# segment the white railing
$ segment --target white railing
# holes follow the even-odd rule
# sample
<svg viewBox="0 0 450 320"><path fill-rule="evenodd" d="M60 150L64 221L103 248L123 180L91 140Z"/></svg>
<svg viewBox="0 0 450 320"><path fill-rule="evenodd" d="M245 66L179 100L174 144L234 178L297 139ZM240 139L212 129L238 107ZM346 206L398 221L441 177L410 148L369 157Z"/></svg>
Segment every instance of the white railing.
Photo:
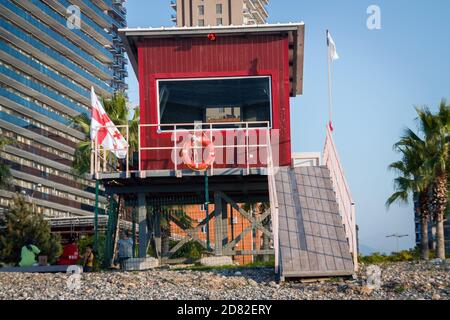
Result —
<svg viewBox="0 0 450 320"><path fill-rule="evenodd" d="M147 169L142 167L142 151L171 151L171 154L179 155L179 153L184 147L179 145L179 138L187 134L205 134L214 145L214 149L225 151L230 148L238 150L244 150L245 159L245 163L238 163L239 167L244 164L248 175L252 165L255 161L250 151L255 149L259 151L260 147L269 151L269 139L262 143L251 141L250 136L250 132L262 132L259 136L263 136L264 130L270 136L270 123L266 121L262 122L233 122L199 123L157 124L140 124L138 130L138 155L137 164L130 168L130 161L129 146L125 149L116 149L116 151L126 151L127 157L122 161L116 159L112 154L113 148L105 148L99 144L97 138L92 142L91 165L91 175L99 178L102 173L125 173L127 178L132 173L139 172L142 176ZM168 144L167 136L163 137L164 142L150 141L145 141L141 138L143 134L148 133L144 130L150 130L150 135L167 133L171 135L171 142ZM238 136L243 137L243 142L238 139L237 143L227 143L227 139L222 139L221 143L216 138L218 133L224 132L226 133L231 130ZM183 164L179 157L158 160L171 160L172 164L172 169L178 174ZM129 127L126 125L116 127L124 134L125 139L129 142ZM214 175L214 168L216 164L213 162L209 169L211 175ZM193 149L204 148L201 146L194 146ZM267 164L266 159L262 159Z"/></svg>
<svg viewBox="0 0 450 320"><path fill-rule="evenodd" d="M129 145L124 149L104 148L98 141L98 133L95 138L91 143L90 173L96 179L100 179L99 175L102 173L107 173L120 171L124 171L127 177L131 176L130 175L129 154ZM111 125L109 126L100 126L98 132L104 128L116 128L121 131L126 141L129 141L129 125L119 125L117 126ZM126 156L123 162L119 160L112 154L112 151L126 151ZM126 170L122 170L123 167Z"/></svg>
<svg viewBox="0 0 450 320"><path fill-rule="evenodd" d="M323 157L323 162L330 171L333 185L339 207L339 211L342 217L347 239L349 243L350 251L353 256L355 271L358 267L357 258L358 253L357 250L357 240L355 214L355 204L352 198L337 151L335 146L330 128L327 126L327 131Z"/></svg>
<svg viewBox="0 0 450 320"><path fill-rule="evenodd" d="M272 229L274 242L275 260L275 270L276 274L281 273L279 239L279 206L276 187L275 175L278 168L276 168L274 163L272 151L272 143L269 131L266 138L268 146L268 157L267 161L268 167L268 180L269 194L271 215Z"/></svg>

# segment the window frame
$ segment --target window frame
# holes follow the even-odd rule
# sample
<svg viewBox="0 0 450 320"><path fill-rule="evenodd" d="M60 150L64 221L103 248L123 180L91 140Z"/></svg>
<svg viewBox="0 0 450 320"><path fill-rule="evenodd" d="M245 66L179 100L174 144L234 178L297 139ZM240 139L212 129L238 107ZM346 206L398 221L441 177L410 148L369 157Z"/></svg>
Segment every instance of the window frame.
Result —
<svg viewBox="0 0 450 320"><path fill-rule="evenodd" d="M202 3L201 5L198 5L198 16L199 16L203 17L205 14L205 7Z"/></svg>
<svg viewBox="0 0 450 320"><path fill-rule="evenodd" d="M216 3L216 15L222 15L223 13L223 7L222 3ZM220 13L218 9L220 8Z"/></svg>
<svg viewBox="0 0 450 320"><path fill-rule="evenodd" d="M219 76L215 77L175 78L166 78L156 79L156 98L157 120L157 128L158 132L164 132L170 133L176 131L173 129L163 129L162 125L177 125L177 123L161 123L160 104L160 82L183 81L195 81L214 80L218 80L249 79L254 79L267 78L269 82L269 123L268 127L263 126L259 126L251 127L251 129L273 129L273 94L272 83L273 79L272 75L261 75L259 76ZM236 128L212 128L212 131L223 131L236 130ZM250 122L248 121L240 121L243 123Z"/></svg>

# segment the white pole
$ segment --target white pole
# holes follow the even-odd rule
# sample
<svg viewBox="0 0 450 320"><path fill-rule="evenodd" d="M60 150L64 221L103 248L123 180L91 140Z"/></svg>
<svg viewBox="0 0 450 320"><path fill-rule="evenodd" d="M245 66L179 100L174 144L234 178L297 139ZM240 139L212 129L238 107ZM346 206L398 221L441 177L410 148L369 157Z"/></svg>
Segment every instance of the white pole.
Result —
<svg viewBox="0 0 450 320"><path fill-rule="evenodd" d="M328 72L328 85L329 105L329 122L330 130L332 127L332 79L332 70L330 52L330 46L328 36L329 31L327 29L326 33L327 41L327 52Z"/></svg>

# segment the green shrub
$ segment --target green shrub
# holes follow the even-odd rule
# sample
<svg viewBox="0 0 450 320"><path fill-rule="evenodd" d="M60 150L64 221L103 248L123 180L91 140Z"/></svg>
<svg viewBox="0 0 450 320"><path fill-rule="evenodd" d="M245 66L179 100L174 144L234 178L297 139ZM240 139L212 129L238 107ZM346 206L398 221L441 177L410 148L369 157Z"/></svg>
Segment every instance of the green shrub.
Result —
<svg viewBox="0 0 450 320"><path fill-rule="evenodd" d="M203 253L207 252L206 251L198 242L194 241L190 241L187 243L176 252L176 253L171 257L175 259L178 258L186 258L192 260L197 260L201 258ZM179 242L175 241L171 241L170 246L171 248L177 244Z"/></svg>
<svg viewBox="0 0 450 320"><path fill-rule="evenodd" d="M390 261L395 262L412 261L416 259L413 251L409 250L408 251L404 250L405 251L396 252L392 253L390 257Z"/></svg>
<svg viewBox="0 0 450 320"><path fill-rule="evenodd" d="M375 264L391 262L401 262L419 260L420 258L420 251L417 247L413 249L400 251L401 252L394 252L389 255L379 253L379 252L372 253L371 255L365 256L359 256L358 260L363 263L370 264Z"/></svg>
<svg viewBox="0 0 450 320"><path fill-rule="evenodd" d="M275 257L274 255L270 255L270 257L268 261L264 261L262 258L262 256L259 257L259 255L255 260L254 258L254 262L243 265L246 267L274 267L275 265Z"/></svg>
<svg viewBox="0 0 450 320"><path fill-rule="evenodd" d="M8 210L6 211L4 219L0 223L0 252L0 260L7 263L19 263L21 256L21 250L24 245L31 244L37 246L40 250L42 255L46 255L48 263L55 263L62 251L59 235L52 235L49 223L45 221L42 213L33 212L23 196L17 195L14 199Z"/></svg>

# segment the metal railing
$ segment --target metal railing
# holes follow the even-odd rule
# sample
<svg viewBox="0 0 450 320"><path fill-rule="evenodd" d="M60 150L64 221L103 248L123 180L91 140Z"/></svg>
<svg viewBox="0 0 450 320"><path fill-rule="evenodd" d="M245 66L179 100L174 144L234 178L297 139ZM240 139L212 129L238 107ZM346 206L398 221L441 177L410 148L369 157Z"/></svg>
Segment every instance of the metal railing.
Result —
<svg viewBox="0 0 450 320"><path fill-rule="evenodd" d="M110 53L98 42L85 34L80 30L76 28L70 29L66 27L67 19L62 16L55 11L49 6L41 1L35 0L30 0L30 4L35 6L46 15L51 18L59 24L61 28L65 28L76 35L83 40L89 43L95 49L108 57L110 56Z"/></svg>
<svg viewBox="0 0 450 320"><path fill-rule="evenodd" d="M64 218L57 217L45 218L53 228L82 227L94 227L94 221L95 217L92 215L87 216L82 216L62 217ZM108 215L98 215L98 222L99 226L106 227L108 223L109 217ZM118 222L122 230L123 229L132 230L132 222L122 219Z"/></svg>
<svg viewBox="0 0 450 320"><path fill-rule="evenodd" d="M357 259L357 237L356 232L355 209L355 204L351 195L337 151L335 146L330 128L327 125L327 131L324 149L323 158L324 163L330 171L331 177L339 208L339 211L342 217L347 239L348 239L350 250L352 254L356 271L358 266Z"/></svg>
<svg viewBox="0 0 450 320"><path fill-rule="evenodd" d="M273 234L273 245L275 253L275 261L274 265L276 274L281 273L281 261L280 257L279 240L279 206L277 194L275 176L276 172L276 168L273 159L271 139L269 130L266 137L268 146L268 176L269 198L270 202L271 218Z"/></svg>
<svg viewBox="0 0 450 320"><path fill-rule="evenodd" d="M125 172L126 177L130 177L129 154L129 142L125 149L110 148L106 148L99 144L98 137L98 133L95 138L91 143L91 157L90 161L91 175L95 177L95 179L99 179L101 173L121 172ZM101 129L116 128L120 130L128 143L129 140L129 125L119 125L117 126L111 125L109 126L103 126L99 127L99 132ZM126 151L125 164L125 170L123 170L120 161L113 155L113 151ZM123 134L123 130L125 133Z"/></svg>
<svg viewBox="0 0 450 320"><path fill-rule="evenodd" d="M44 24L39 20L35 18L14 4L10 2L3 2L2 4L8 10L15 14L24 21L18 20L15 22L22 27L26 27L25 23L29 24L33 27L37 29L44 37L37 35L33 35L42 41L54 41L54 46L64 47L73 52L73 56L81 60L88 62L99 71L103 73L108 77L111 73L111 72L106 65L104 65L98 60L91 55L84 51L78 47L61 35Z"/></svg>
<svg viewBox="0 0 450 320"><path fill-rule="evenodd" d="M69 109L82 113L88 110L62 96L56 90L47 88L41 83L34 81L34 79L27 78L23 73L19 73L15 70L5 67L7 66L0 65L0 74L20 83L28 89L30 89L42 94L51 99L63 105Z"/></svg>
<svg viewBox="0 0 450 320"><path fill-rule="evenodd" d="M34 69L42 74L51 78L67 88L80 95L88 99L90 98L90 92L82 87L74 83L65 77L62 76L51 70L46 66L36 62L35 60L12 47L6 44L6 42L0 42L0 52L4 52L15 59L19 60L24 63L28 66Z"/></svg>
<svg viewBox="0 0 450 320"><path fill-rule="evenodd" d="M94 22L106 22L107 26L111 26L114 22L114 19L104 12L98 7L93 3L90 1L85 0L81 0L81 2L82 6L86 6L86 8L90 9L91 12L95 13L96 17L92 17L90 18L97 21Z"/></svg>
<svg viewBox="0 0 450 320"><path fill-rule="evenodd" d="M18 41L22 41L31 46L34 50L38 51L43 54L48 58L50 58L67 69L71 70L87 80L94 83L103 89L109 92L112 92L112 89L105 83L83 69L79 67L69 59L58 52L54 50L40 40L29 35L25 33L20 29L9 23L5 20L0 19L0 29L4 29L8 32L14 37L19 38L13 40ZM61 71L59 66L57 71ZM45 58L43 61L46 62Z"/></svg>
<svg viewBox="0 0 450 320"><path fill-rule="evenodd" d="M112 36L106 31L86 15L83 15L83 18L81 19L82 29L84 29L84 24L91 28L97 33L107 40L111 42L112 42ZM69 1L65 0L58 0L58 2L64 9L70 6L71 4ZM93 38L96 38L94 34ZM58 10L60 13L62 12Z"/></svg>
<svg viewBox="0 0 450 320"><path fill-rule="evenodd" d="M66 119L61 116L46 109L32 102L28 101L14 93L0 87L0 96L18 104L27 108L33 111L41 114L55 121L57 121L66 126L70 124L70 120Z"/></svg>
<svg viewBox="0 0 450 320"><path fill-rule="evenodd" d="M245 156L245 162L238 165L245 165L246 173L250 174L252 164L250 158L255 161L250 154L250 150L255 150L265 149L267 153L271 152L270 143L270 123L266 121L260 122L228 122L206 123L188 123L166 124L142 124L138 126L138 151L138 163L137 167L130 168L130 154L129 146L125 149L121 149L105 148L99 144L97 138L92 142L91 165L91 174L97 178L103 173L125 173L126 177L129 177L131 173L139 173L141 177L145 177L145 171L150 171L143 166L143 161L142 153L150 151L157 153L159 151L171 151L171 154L178 155L183 150L183 146L179 145L179 138L188 134L195 135L200 133L207 136L209 140L213 142L215 150L225 150L232 148L244 150ZM242 135L244 143L233 143L228 143L224 138L221 143L215 139L217 132L226 132L232 130ZM161 136L161 145L152 146L148 144L156 140L145 141L142 139L143 133L149 129L151 134L171 134L171 140L169 144L167 136ZM177 156L173 159L170 155L169 158L159 159L157 160L171 160L172 164L170 168L164 169L173 170L179 174L183 166L182 160ZM250 138L250 131L262 132L266 140L261 143L253 143ZM114 151L126 151L127 157L121 162L110 154ZM129 141L129 128L127 124L120 126L116 126L122 133L127 141ZM217 164L213 162L209 169L210 175L214 175L214 169ZM267 166L269 161L274 161L271 154L265 161L262 165ZM194 146L193 149L198 149L203 148L202 146Z"/></svg>

